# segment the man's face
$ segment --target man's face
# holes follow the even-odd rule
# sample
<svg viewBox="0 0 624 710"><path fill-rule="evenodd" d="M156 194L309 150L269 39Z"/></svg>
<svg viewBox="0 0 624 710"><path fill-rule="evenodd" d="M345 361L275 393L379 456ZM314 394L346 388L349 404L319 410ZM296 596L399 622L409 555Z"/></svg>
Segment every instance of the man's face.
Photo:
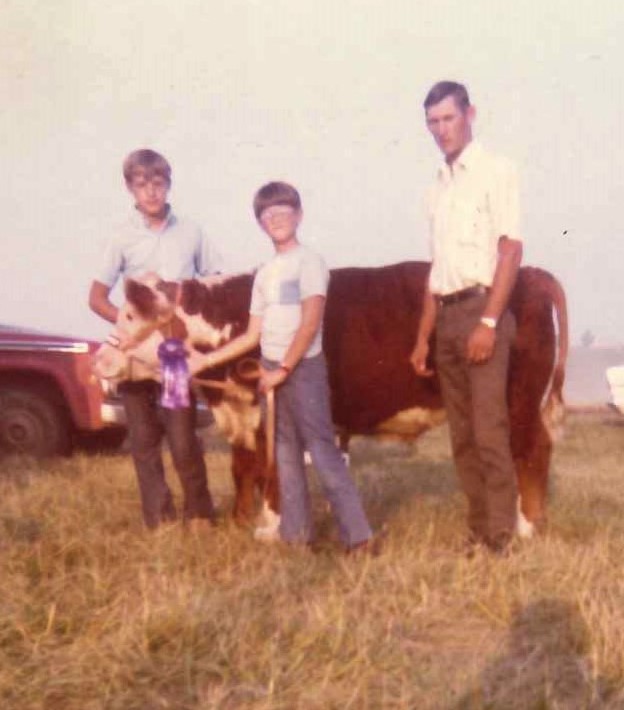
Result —
<svg viewBox="0 0 624 710"><path fill-rule="evenodd" d="M474 109L471 105L465 109L459 107L454 97L451 95L426 110L426 120L428 128L446 159L450 163L461 153L463 149L470 141L472 137L471 127L474 116Z"/></svg>
<svg viewBox="0 0 624 710"><path fill-rule="evenodd" d="M148 218L159 218L164 216L166 211L167 198L170 187L168 180L164 177L159 175L148 176L137 172L132 178L127 187L134 197L137 208Z"/></svg>
<svg viewBox="0 0 624 710"><path fill-rule="evenodd" d="M302 211L287 205L274 205L263 210L259 218L259 222L264 231L266 232L276 246L283 245L287 243L296 237L297 229L302 217Z"/></svg>

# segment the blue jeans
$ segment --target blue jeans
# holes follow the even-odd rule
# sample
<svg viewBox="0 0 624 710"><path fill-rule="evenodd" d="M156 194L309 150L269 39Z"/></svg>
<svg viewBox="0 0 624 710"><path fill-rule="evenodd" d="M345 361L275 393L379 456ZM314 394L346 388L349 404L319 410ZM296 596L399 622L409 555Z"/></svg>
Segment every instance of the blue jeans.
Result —
<svg viewBox="0 0 624 710"><path fill-rule="evenodd" d="M161 441L166 434L173 461L181 483L184 495L183 510L183 519L202 518L213 519L215 514L213 502L207 486L207 474L202 450L195 431L195 402L189 407L175 410L159 407L160 386L153 381L125 382L118 388L126 411L131 451L138 481L144 520L147 527L155 528L162 522L176 519L176 513L171 492L167 483L161 453Z"/></svg>
<svg viewBox="0 0 624 710"><path fill-rule="evenodd" d="M304 463L304 451L308 450L320 480L322 490L329 502L338 525L341 542L348 547L371 538L372 532L363 509L359 495L341 453L335 444L325 357L320 355L301 360L283 384L276 389L276 455L281 501L280 535L285 542L309 543L313 537L313 524L309 492ZM265 369L275 369L279 363L262 358Z"/></svg>

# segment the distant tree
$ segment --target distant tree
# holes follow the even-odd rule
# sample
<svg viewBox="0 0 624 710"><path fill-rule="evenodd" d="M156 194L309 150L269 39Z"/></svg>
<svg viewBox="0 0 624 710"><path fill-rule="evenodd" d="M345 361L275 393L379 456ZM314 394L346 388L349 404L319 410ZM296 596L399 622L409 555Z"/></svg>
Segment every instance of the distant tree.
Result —
<svg viewBox="0 0 624 710"><path fill-rule="evenodd" d="M593 344L595 340L595 336L591 330L585 330L581 337L581 343L583 347L589 347Z"/></svg>

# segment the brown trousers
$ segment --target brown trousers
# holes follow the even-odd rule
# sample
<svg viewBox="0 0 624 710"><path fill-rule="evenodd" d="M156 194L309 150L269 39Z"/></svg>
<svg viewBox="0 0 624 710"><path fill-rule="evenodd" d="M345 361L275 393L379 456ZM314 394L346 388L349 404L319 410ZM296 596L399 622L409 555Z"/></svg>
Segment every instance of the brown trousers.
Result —
<svg viewBox="0 0 624 710"><path fill-rule="evenodd" d="M453 454L461 486L468 499L468 525L474 539L494 541L512 534L515 528L517 511L517 487L515 470L510 450L509 419L507 399L507 378L510 348L515 332L515 321L511 312L505 312L498 322L495 350L491 358L483 364L472 364L467 361L466 352L467 339L477 325L485 307L487 295L479 295L451 305L438 306L436 328L436 357L443 398L447 410Z"/></svg>

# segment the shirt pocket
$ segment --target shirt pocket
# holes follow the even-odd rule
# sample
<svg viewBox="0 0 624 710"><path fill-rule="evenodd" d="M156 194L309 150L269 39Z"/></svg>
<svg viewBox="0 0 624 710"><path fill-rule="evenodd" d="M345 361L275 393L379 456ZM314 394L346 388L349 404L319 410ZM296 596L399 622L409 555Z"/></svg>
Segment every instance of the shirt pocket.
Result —
<svg viewBox="0 0 624 710"><path fill-rule="evenodd" d="M280 283L279 294L279 303L282 305L290 305L299 304L301 300L301 293L300 284L298 279L291 280L283 281Z"/></svg>

